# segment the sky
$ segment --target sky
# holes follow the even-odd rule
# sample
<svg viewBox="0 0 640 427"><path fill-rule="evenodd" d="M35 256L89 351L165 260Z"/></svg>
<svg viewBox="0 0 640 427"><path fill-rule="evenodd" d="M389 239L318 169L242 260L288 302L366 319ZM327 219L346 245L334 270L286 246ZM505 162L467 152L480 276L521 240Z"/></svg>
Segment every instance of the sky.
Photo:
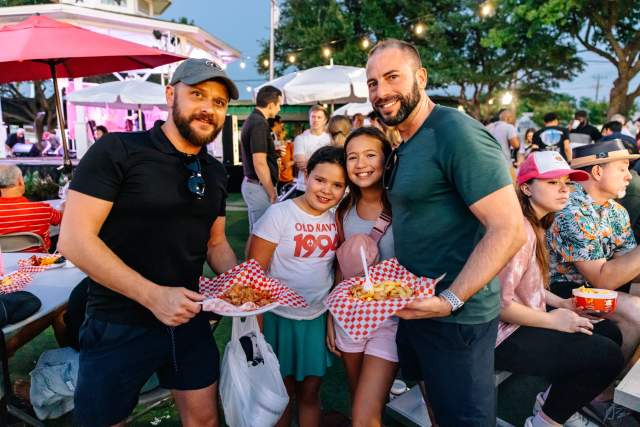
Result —
<svg viewBox="0 0 640 427"><path fill-rule="evenodd" d="M195 23L214 36L224 41L242 53L247 68L242 69L239 61L229 64L227 71L229 75L236 83L244 99L250 98L246 87L255 87L267 80L258 72L256 66L256 58L261 49L260 40L267 40L269 36L269 0L174 0L172 4L160 18L166 19L177 18L184 16L195 21ZM561 83L557 91L567 93L576 98L587 97L594 99L596 95L596 87L599 80L598 100L608 100L609 92L616 75L616 71L612 64L593 53L585 52L580 54L586 62L585 71L571 81ZM640 84L640 78L636 78L633 83Z"/></svg>

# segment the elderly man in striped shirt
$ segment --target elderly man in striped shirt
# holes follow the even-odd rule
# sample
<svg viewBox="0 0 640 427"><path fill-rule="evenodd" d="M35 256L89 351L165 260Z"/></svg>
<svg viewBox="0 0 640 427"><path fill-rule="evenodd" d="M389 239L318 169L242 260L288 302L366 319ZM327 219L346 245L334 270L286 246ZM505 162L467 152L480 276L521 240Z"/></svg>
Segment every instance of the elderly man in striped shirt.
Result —
<svg viewBox="0 0 640 427"><path fill-rule="evenodd" d="M0 169L0 235L19 232L31 232L40 235L43 239L43 245L26 249L27 252L48 252L51 245L50 234L50 225L60 225L62 213L43 202L33 202L24 197L25 185L21 171L16 165L2 165Z"/></svg>

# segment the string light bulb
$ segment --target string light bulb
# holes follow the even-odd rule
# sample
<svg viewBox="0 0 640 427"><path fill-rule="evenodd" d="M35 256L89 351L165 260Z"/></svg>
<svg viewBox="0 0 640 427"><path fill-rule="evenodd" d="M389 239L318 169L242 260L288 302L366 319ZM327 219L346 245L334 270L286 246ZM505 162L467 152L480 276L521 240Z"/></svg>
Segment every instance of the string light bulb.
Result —
<svg viewBox="0 0 640 427"><path fill-rule="evenodd" d="M269 66L269 61L268 59L264 59L262 62L262 63L265 68Z"/></svg>
<svg viewBox="0 0 640 427"><path fill-rule="evenodd" d="M296 56L292 54L288 56L288 61L292 64L296 62Z"/></svg>
<svg viewBox="0 0 640 427"><path fill-rule="evenodd" d="M508 91L504 93L501 99L502 106L503 105L508 105L512 103L513 97L512 93L509 91Z"/></svg>
<svg viewBox="0 0 640 427"><path fill-rule="evenodd" d="M329 58L331 55L331 49L327 48L329 47L324 47L326 48L323 48L322 53L325 58Z"/></svg>
<svg viewBox="0 0 640 427"><path fill-rule="evenodd" d="M414 33L417 35L421 35L423 34L425 30L425 26L421 23L416 24L416 25L414 29Z"/></svg>
<svg viewBox="0 0 640 427"><path fill-rule="evenodd" d="M484 17L487 17L492 15L494 11L494 8L492 4L488 2L486 2L481 5L480 11L480 15Z"/></svg>
<svg viewBox="0 0 640 427"><path fill-rule="evenodd" d="M370 42L368 38L363 38L361 41L361 45L363 49L368 49L370 46Z"/></svg>
<svg viewBox="0 0 640 427"><path fill-rule="evenodd" d="M245 69L246 68L246 64L243 60L239 65L241 69Z"/></svg>

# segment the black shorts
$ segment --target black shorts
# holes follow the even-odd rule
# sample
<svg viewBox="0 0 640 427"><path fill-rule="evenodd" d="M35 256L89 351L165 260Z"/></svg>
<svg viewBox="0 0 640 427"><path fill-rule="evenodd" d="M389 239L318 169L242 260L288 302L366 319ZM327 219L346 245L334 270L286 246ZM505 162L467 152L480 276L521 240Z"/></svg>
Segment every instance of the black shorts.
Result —
<svg viewBox="0 0 640 427"><path fill-rule="evenodd" d="M86 318L80 332L80 363L75 398L75 425L93 427L109 426L125 420L137 404L140 391L149 378L156 372L163 388L179 390L195 390L205 388L216 382L219 376L219 353L205 315L198 315L188 323L174 328L164 327L145 327L101 321L94 318Z"/></svg>
<svg viewBox="0 0 640 427"><path fill-rule="evenodd" d="M495 427L496 423L495 413L496 409L494 374L494 351L497 334L498 318L489 322L469 325L443 322L430 319L412 320L400 320L396 338L402 375L408 379L424 381L428 400L432 408L438 425L444 427L472 426L477 427Z"/></svg>

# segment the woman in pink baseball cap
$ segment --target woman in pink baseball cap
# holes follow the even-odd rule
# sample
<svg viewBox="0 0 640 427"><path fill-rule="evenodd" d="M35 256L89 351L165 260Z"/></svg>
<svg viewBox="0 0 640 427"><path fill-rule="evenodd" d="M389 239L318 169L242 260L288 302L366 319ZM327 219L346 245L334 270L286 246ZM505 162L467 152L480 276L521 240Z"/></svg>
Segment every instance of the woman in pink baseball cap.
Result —
<svg viewBox="0 0 640 427"><path fill-rule="evenodd" d="M538 394L533 409L533 416L526 420L525 427L551 426L599 426L578 411L606 389L623 368L624 360L620 347L622 336L616 325L607 319L596 323L575 308L572 299L563 299L548 291L549 265L544 232L553 223L554 213L566 207L570 191L570 180L583 181L589 179L586 172L571 169L559 153L550 150L531 153L520 167L517 177L517 192L525 219L527 242L499 274L501 286L501 310L498 336L495 353L495 369L528 375L545 377L551 381L551 386L545 391ZM547 313L546 306L556 307Z"/></svg>

